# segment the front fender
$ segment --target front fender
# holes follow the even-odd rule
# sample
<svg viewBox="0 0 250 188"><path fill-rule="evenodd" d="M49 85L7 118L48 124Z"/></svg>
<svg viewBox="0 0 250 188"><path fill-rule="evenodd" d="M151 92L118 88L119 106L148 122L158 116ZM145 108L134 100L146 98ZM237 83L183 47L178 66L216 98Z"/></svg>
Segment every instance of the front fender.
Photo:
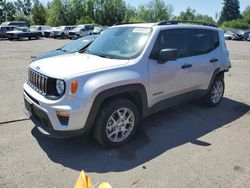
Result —
<svg viewBox="0 0 250 188"><path fill-rule="evenodd" d="M147 84L147 81L142 78L144 77L137 72L136 72L128 70L117 70L119 71L115 71L102 73L92 77L86 81L83 87L83 98L86 100L90 100L88 101L93 102L97 95L103 91L107 90L121 86L124 86L134 84L141 84L145 89L147 95L148 91Z"/></svg>

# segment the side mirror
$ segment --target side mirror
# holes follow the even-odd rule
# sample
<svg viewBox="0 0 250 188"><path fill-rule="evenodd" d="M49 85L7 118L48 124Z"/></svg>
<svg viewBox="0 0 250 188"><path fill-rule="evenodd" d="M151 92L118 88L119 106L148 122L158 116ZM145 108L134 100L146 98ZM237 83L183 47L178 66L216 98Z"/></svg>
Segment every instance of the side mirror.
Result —
<svg viewBox="0 0 250 188"><path fill-rule="evenodd" d="M162 49L159 53L157 60L158 60L158 63L162 64L168 61L173 61L177 59L178 57L178 50L176 49Z"/></svg>

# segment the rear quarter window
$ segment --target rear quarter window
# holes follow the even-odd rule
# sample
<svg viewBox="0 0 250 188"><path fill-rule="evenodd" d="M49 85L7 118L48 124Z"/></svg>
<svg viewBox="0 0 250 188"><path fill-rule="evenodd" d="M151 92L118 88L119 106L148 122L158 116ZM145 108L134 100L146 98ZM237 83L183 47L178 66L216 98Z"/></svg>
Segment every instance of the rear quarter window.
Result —
<svg viewBox="0 0 250 188"><path fill-rule="evenodd" d="M218 31L211 31L212 35L212 50L217 48L220 44L219 38L219 34Z"/></svg>
<svg viewBox="0 0 250 188"><path fill-rule="evenodd" d="M191 32L191 53L193 56L198 55L206 54L212 51L217 48L220 44L218 31L201 29L193 29Z"/></svg>

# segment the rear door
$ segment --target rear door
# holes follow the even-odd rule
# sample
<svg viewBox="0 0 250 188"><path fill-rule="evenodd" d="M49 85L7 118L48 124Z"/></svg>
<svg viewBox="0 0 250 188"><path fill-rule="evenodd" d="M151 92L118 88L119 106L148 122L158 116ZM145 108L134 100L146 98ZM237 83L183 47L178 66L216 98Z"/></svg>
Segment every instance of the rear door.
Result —
<svg viewBox="0 0 250 188"><path fill-rule="evenodd" d="M221 52L219 48L220 43L219 42L219 38L218 31L214 30L198 29L191 29L190 31L191 49L192 66L192 72L190 72L192 80L192 84L195 89L207 89L208 87L214 72L219 66L220 56Z"/></svg>

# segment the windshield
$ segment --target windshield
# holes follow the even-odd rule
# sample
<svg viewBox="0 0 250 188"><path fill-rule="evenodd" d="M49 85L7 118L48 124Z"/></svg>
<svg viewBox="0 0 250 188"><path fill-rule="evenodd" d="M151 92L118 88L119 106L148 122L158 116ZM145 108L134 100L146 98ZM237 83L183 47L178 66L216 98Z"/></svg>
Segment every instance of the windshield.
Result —
<svg viewBox="0 0 250 188"><path fill-rule="evenodd" d="M64 26L61 26L57 27L57 29L62 30L66 27Z"/></svg>
<svg viewBox="0 0 250 188"><path fill-rule="evenodd" d="M130 59L138 57L143 50L147 42L149 37L151 34L151 29L149 28L135 27L113 27L115 28L110 28L106 30L91 44L86 52L91 54L96 55L107 58L126 59Z"/></svg>
<svg viewBox="0 0 250 188"><path fill-rule="evenodd" d="M97 36L91 36L87 37L84 37L71 42L60 49L67 52L76 52L88 46Z"/></svg>
<svg viewBox="0 0 250 188"><path fill-rule="evenodd" d="M38 27L40 26L31 26L30 29L37 30L38 30Z"/></svg>
<svg viewBox="0 0 250 188"><path fill-rule="evenodd" d="M18 31L27 32L27 29L25 28L18 27L14 29L14 31Z"/></svg>

